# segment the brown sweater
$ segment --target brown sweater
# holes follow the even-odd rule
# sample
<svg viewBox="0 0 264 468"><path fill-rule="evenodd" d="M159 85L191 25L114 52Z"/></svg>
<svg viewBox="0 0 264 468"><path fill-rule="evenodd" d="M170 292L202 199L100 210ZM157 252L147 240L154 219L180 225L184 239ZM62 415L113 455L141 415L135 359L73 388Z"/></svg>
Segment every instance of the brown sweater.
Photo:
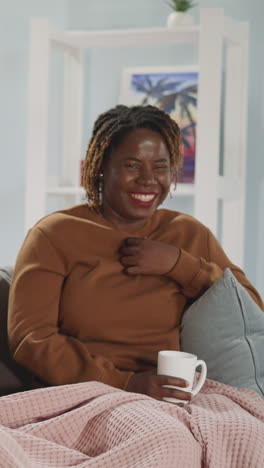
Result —
<svg viewBox="0 0 264 468"><path fill-rule="evenodd" d="M147 237L177 246L181 249L180 257L173 270L162 276L129 276L124 273L118 257L118 250L125 239L132 235L116 229L107 221L93 212L84 204L49 215L38 222L29 232L19 253L12 284L9 305L9 333L10 347L16 361L22 364L45 384L57 385L96 380L124 389L132 372L148 370L156 366L157 354L160 349L179 349L179 324L183 310L193 298L197 298L221 276L224 269L229 267L259 305L263 307L261 299L242 271L229 261L218 242L208 229L192 217L168 210L158 210L143 229L132 236Z"/></svg>

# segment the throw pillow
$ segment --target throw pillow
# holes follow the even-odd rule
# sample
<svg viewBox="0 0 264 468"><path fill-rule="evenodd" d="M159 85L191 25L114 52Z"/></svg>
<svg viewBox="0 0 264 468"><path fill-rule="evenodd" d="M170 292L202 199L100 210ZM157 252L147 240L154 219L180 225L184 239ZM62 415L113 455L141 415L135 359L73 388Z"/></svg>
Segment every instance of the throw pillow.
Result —
<svg viewBox="0 0 264 468"><path fill-rule="evenodd" d="M187 309L183 316L181 326L181 349L194 354L206 361L208 368L208 378L233 386L251 388L264 397L264 313L253 300L245 289L237 280L230 269L226 269L221 279L210 288L196 301Z"/></svg>

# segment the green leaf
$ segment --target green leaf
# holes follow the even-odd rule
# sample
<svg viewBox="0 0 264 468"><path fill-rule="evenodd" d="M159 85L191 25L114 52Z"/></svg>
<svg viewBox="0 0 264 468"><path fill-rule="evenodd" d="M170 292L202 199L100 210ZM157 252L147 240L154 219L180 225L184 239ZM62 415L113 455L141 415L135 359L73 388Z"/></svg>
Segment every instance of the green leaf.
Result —
<svg viewBox="0 0 264 468"><path fill-rule="evenodd" d="M174 11L184 12L189 10L189 9L194 7L196 4L192 1L194 0L171 0L171 2L170 3L166 2Z"/></svg>

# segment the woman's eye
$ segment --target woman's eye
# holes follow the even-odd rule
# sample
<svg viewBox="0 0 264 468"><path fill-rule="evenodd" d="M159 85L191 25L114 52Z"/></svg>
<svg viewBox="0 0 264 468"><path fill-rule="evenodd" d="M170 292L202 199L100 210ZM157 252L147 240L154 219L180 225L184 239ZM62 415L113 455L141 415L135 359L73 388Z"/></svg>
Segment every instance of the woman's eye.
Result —
<svg viewBox="0 0 264 468"><path fill-rule="evenodd" d="M138 166L136 164L132 163L128 163L124 166L130 168L137 168Z"/></svg>
<svg viewBox="0 0 264 468"><path fill-rule="evenodd" d="M161 166L156 166L155 169L168 169L168 166L164 165L159 165Z"/></svg>

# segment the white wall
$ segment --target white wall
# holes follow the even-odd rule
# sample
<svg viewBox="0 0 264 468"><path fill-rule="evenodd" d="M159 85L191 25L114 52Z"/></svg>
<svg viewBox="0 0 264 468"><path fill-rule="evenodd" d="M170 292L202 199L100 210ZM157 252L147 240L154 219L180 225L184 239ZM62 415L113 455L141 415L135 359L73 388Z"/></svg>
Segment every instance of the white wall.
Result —
<svg viewBox="0 0 264 468"><path fill-rule="evenodd" d="M0 22L0 103L0 133L0 265L13 263L23 236L23 207L27 108L27 73L28 21L30 16L50 16L58 26L74 29L91 29L160 26L165 25L169 9L165 0L135 0L129 3L122 0L11 0L7 2L0 0L1 11ZM263 88L264 68L262 46L264 38L263 26L264 4L262 0L251 2L247 0L199 0L199 7L223 7L226 14L238 19L247 20L251 23L250 60L250 77L248 119L247 207L246 216L246 242L245 246L246 262L245 269L248 276L264 295L264 284L263 273L264 255L261 235L264 231L263 207L264 163L262 144L264 124L264 93ZM87 87L85 98L85 128L83 146L84 152L92 123L98 113L115 104L118 94L120 72L122 65L168 64L177 57L177 63L190 63L196 60L195 52L189 48L184 51L172 48L152 50L122 50L114 53L102 50L88 54L86 71ZM54 130L53 137L53 149L59 146ZM192 11L198 21L198 8Z"/></svg>
<svg viewBox="0 0 264 468"><path fill-rule="evenodd" d="M29 20L31 16L47 16L52 18L59 27L65 28L67 17L67 0L0 0L0 123L0 265L13 264L18 250L24 236L24 185L27 118L27 88L28 78L27 74L29 31Z"/></svg>

